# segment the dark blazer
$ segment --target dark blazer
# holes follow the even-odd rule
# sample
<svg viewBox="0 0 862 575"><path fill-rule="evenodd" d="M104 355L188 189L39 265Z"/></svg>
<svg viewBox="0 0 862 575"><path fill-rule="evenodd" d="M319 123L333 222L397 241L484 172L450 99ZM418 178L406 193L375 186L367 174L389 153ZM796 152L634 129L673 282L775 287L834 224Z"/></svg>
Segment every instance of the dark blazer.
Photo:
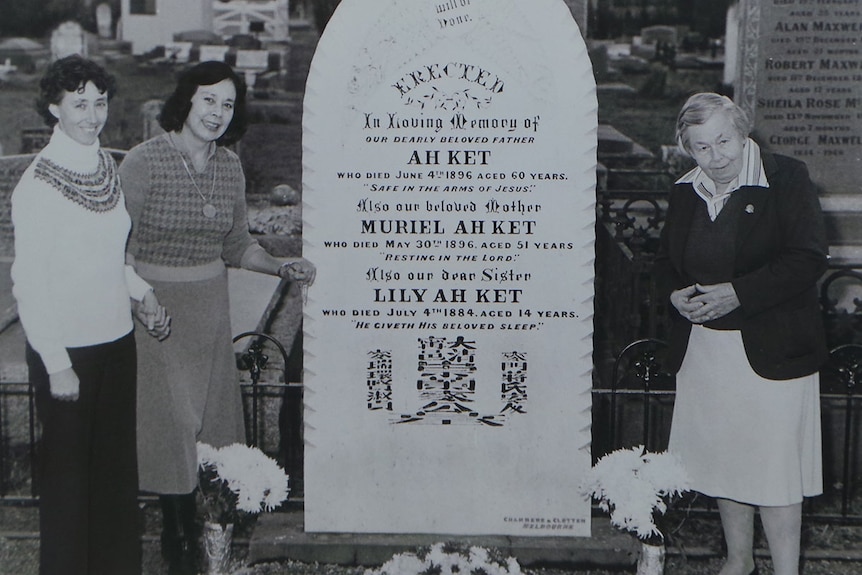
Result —
<svg viewBox="0 0 862 575"><path fill-rule="evenodd" d="M733 193L744 197L735 204L741 211L736 242L736 252L732 282L741 305L737 313L745 351L752 369L764 378L782 380L805 376L817 371L828 356L816 283L826 270L828 250L820 204L804 163L787 157L764 152L762 160L770 188L746 185ZM668 211L655 264L658 294L667 304L671 318L671 329L666 367L670 373L677 373L686 352L691 325L669 302L670 292L696 283L682 268L683 255L695 206L701 201L691 184L676 184L670 192Z"/></svg>

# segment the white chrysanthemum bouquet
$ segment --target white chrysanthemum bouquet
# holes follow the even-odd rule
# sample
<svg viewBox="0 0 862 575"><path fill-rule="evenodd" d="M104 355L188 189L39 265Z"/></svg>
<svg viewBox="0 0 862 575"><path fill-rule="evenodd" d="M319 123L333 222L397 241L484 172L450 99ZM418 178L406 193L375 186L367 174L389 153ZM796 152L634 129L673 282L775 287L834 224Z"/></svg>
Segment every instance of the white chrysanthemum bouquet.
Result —
<svg viewBox="0 0 862 575"><path fill-rule="evenodd" d="M258 449L237 443L220 448L216 448L204 443L197 443L199 471L199 490L203 503L202 507L206 520L222 524L233 523L244 514L254 515L264 511L272 511L287 499L289 492L289 478L282 468L271 458Z"/></svg>
<svg viewBox="0 0 862 575"><path fill-rule="evenodd" d="M421 548L415 553L401 553L396 555L378 569L366 569L365 575L521 575L521 570L516 558L503 556L498 550L449 542L445 543L440 542L428 547Z"/></svg>
<svg viewBox="0 0 862 575"><path fill-rule="evenodd" d="M620 449L601 458L587 474L581 488L583 496L597 499L602 510L610 513L611 523L618 528L630 532L643 542L658 543L663 541L665 536L657 526L656 519L667 511L669 500L680 495L689 489L689 480L684 468L673 454L666 452L657 453L646 452L642 445L629 449Z"/></svg>

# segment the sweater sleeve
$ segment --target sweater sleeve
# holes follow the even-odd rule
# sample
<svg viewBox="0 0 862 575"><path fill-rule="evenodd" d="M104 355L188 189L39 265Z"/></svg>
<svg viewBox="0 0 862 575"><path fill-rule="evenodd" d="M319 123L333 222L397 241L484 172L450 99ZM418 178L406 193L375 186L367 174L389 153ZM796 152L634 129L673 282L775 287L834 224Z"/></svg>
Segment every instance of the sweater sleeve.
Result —
<svg viewBox="0 0 862 575"><path fill-rule="evenodd" d="M142 149L138 147L129 151L119 166L119 173L127 210L132 222L132 226L127 245L127 253L134 255L137 251L137 229L144 207L150 183L149 170ZM135 296L130 283L130 292Z"/></svg>
<svg viewBox="0 0 862 575"><path fill-rule="evenodd" d="M15 259L12 267L13 293L17 302L19 315L29 343L40 355L49 375L71 367L71 361L65 347L60 339L61 329L57 322L62 316L55 307L59 304L51 294L51 286L58 278L52 277L51 262L56 249L57 231L63 227L56 213L51 209L50 194L45 185L32 178L32 170L27 170L12 194L12 220L14 228Z"/></svg>
<svg viewBox="0 0 862 575"><path fill-rule="evenodd" d="M240 171L240 177L237 184L238 190L234 199L233 222L231 229L225 238L221 255L227 264L233 267L241 267L243 257L248 249L255 249L257 242L251 235L249 228L246 201L246 193L245 180Z"/></svg>
<svg viewBox="0 0 862 575"><path fill-rule="evenodd" d="M138 275L132 265L127 264L125 267L125 275L127 288L131 297L137 301L142 301L147 292L153 289L149 284Z"/></svg>
<svg viewBox="0 0 862 575"><path fill-rule="evenodd" d="M130 216L132 223L132 228L127 243L127 254L133 254L137 252L136 228L145 202L146 192L149 187L149 172L144 155L140 149L133 149L126 156L120 164L119 171L126 209ZM152 287L137 274L133 266L134 257L130 255L126 260L130 263L125 267L126 284L131 297L140 302L145 295Z"/></svg>

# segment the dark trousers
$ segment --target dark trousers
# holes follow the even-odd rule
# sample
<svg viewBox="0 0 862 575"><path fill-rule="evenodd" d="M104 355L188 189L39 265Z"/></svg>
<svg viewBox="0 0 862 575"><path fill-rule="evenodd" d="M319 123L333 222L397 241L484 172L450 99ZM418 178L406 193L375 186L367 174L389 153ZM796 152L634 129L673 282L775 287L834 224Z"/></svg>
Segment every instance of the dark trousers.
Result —
<svg viewBox="0 0 862 575"><path fill-rule="evenodd" d="M40 575L137 575L141 573L141 553L137 498L136 422L136 356L134 336L130 334L116 341L89 347L69 349L72 365L80 381L80 395L77 401L58 401L51 396L48 375L39 355L28 344L26 353L31 383L34 387L38 416L43 430L39 449Z"/></svg>

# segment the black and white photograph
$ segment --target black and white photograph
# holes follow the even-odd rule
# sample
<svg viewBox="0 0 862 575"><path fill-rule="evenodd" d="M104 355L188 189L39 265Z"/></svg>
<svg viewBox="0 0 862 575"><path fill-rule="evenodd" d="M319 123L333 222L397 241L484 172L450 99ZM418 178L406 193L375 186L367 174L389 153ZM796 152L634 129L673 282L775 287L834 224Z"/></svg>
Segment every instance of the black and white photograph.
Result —
<svg viewBox="0 0 862 575"><path fill-rule="evenodd" d="M862 376L862 150L862 0L10 0L0 3L0 573L19 575L490 575L849 575L862 572L862 448L858 381Z"/></svg>

